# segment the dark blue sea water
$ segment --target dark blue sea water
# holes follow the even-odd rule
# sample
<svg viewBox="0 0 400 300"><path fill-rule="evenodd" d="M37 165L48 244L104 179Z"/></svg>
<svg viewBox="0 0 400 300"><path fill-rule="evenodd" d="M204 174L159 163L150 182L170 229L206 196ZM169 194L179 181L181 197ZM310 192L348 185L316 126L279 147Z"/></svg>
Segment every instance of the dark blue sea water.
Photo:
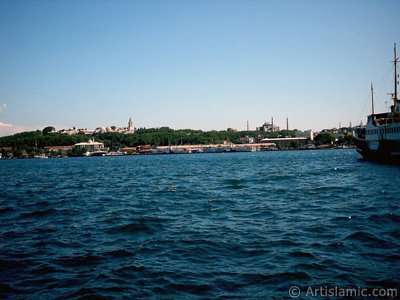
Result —
<svg viewBox="0 0 400 300"><path fill-rule="evenodd" d="M105 298L149 299L236 298L250 299L287 298L290 286L298 286L303 293L309 287L329 286L377 288L400 287L400 167L375 164L360 160L355 150L332 150L252 153L75 158L39 160L0 160L0 298Z"/></svg>

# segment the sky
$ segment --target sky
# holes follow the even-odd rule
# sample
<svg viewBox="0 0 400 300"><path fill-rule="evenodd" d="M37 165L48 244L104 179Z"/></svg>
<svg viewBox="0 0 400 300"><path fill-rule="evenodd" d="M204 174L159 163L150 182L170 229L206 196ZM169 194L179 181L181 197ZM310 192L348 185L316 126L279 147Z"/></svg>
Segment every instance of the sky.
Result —
<svg viewBox="0 0 400 300"><path fill-rule="evenodd" d="M370 112L370 84L375 83L375 111L385 111L391 100L387 93L393 92L393 49L395 41L400 46L400 0L148 0L144 1L122 0L109 1L103 0L0 0L0 136L52 126L58 129L72 127L94 129L100 126L126 126L131 116L135 127L149 128L166 126L176 129L224 130L229 127L245 131L247 122L252 130L273 118L276 125L285 128L288 117L290 129L314 130L359 124Z"/></svg>

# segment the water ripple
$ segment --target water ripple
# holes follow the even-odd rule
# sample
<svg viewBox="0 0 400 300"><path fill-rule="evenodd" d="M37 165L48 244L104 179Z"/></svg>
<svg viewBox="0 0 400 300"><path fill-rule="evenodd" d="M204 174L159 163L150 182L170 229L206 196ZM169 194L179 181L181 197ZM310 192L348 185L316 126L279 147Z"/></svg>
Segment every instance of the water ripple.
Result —
<svg viewBox="0 0 400 300"><path fill-rule="evenodd" d="M95 298L206 299L210 298L233 299L267 298L276 299L287 298L289 286L314 287L335 284L343 287L398 288L400 280L400 205L398 198L400 188L395 179L400 175L400 168L367 163L359 160L353 150L307 151L166 156L147 156L80 158L45 160L0 160L0 247L0 298L30 298Z"/></svg>

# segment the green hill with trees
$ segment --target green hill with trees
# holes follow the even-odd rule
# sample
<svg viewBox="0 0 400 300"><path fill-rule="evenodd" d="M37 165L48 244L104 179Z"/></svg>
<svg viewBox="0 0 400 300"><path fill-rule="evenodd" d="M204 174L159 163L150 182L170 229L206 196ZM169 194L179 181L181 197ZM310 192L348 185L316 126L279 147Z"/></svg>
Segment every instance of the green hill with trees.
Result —
<svg viewBox="0 0 400 300"><path fill-rule="evenodd" d="M117 150L124 147L136 147L141 145L164 146L206 144L222 144L227 141L236 144L243 143L244 138L253 138L256 142L266 137L270 138L283 137L294 137L297 130L282 130L278 132L242 131L206 131L187 129L183 129L175 130L168 127L154 128L138 128L134 134L127 134L111 132L107 133L97 133L93 135L78 134L70 135L55 132L53 127L49 126L41 130L20 133L10 136L0 137L0 149L3 157L9 157L32 156L44 153L45 147L54 146L72 146L77 143L85 142L91 139L104 143L104 145L112 150ZM351 144L351 136L346 136L338 141L332 133L325 132L319 135L315 138L316 145L323 144L331 144L335 142L341 144Z"/></svg>

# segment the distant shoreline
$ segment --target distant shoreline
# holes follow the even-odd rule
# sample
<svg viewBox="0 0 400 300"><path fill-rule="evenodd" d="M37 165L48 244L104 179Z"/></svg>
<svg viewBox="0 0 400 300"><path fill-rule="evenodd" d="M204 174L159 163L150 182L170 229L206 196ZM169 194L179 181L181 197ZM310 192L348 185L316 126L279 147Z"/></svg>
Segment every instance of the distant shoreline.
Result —
<svg viewBox="0 0 400 300"><path fill-rule="evenodd" d="M81 158L94 157L105 157L128 156L149 156L182 155L190 155L213 154L219 154L240 153L244 153L275 152L300 151L309 151L336 150L351 149L355 149L355 146L344 146L342 147L321 147L309 148L287 149L274 149L259 151L231 151L209 152L202 152L180 153L176 153L172 152L168 153L144 153L122 154L117 154L95 155L91 155L85 156L87 155L73 156L38 156L32 157L28 156L16 157L3 157L5 158L0 157L0 161L5 160L38 159L36 160L45 159L55 159L72 158L76 158L83 157Z"/></svg>

